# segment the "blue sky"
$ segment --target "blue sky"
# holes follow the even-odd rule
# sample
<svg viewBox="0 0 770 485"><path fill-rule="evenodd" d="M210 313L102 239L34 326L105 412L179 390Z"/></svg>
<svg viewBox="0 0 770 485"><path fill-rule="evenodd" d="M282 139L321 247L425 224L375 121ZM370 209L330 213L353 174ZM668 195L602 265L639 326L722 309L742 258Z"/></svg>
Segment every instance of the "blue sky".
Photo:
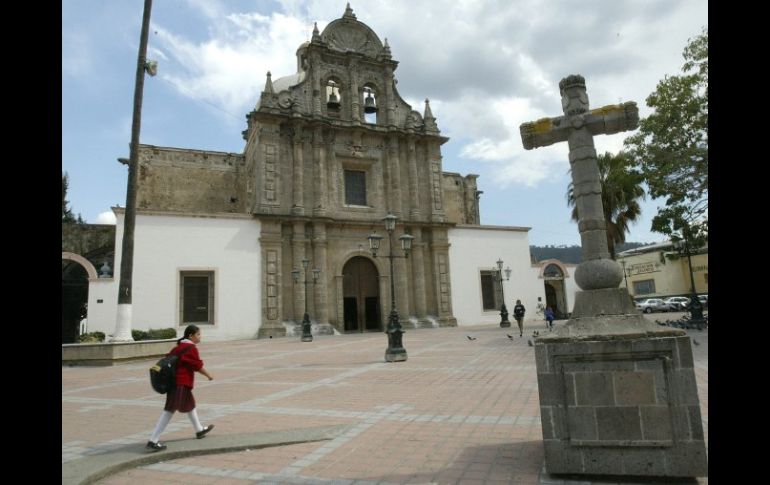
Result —
<svg viewBox="0 0 770 485"><path fill-rule="evenodd" d="M683 47L709 23L706 0L498 0L367 0L350 2L355 15L390 44L393 58L400 63L395 73L400 95L421 113L427 97L442 134L451 138L442 148L444 171L479 174L481 223L531 227L530 244L580 244L577 225L571 221L564 193L570 180L567 143L525 152L519 134L520 123L561 114L558 80L572 73L585 76L591 107L636 100L642 117L651 114L644 101L663 77L681 73ZM320 30L344 13L346 1L312 0L268 1L154 0L147 58L159 61L158 76L145 78L141 144L241 153L245 143L240 135L265 83L265 73L271 70L274 80L296 72L295 50L311 36L314 21ZM129 154L136 62L144 1L62 0L62 169L70 175L68 198L71 208L92 224L112 221L110 206L125 205L127 168L116 160ZM661 242L662 236L648 230L659 201L645 201L641 220L631 228L628 241ZM595 137L597 153L620 151L625 134Z"/></svg>

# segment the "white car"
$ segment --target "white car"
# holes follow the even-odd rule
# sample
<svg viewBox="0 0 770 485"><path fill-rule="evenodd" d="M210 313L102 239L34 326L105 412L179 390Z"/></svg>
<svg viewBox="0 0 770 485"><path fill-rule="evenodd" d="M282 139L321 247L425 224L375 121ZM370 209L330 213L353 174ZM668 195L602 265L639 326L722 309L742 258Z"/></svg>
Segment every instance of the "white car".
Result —
<svg viewBox="0 0 770 485"><path fill-rule="evenodd" d="M645 313L650 313L654 311L663 311L665 312L669 310L669 306L660 298L649 298L636 302L636 308L641 311Z"/></svg>
<svg viewBox="0 0 770 485"><path fill-rule="evenodd" d="M668 307L669 311L685 311L689 307L690 301L690 297L676 296L674 297L670 297L664 300L664 302Z"/></svg>

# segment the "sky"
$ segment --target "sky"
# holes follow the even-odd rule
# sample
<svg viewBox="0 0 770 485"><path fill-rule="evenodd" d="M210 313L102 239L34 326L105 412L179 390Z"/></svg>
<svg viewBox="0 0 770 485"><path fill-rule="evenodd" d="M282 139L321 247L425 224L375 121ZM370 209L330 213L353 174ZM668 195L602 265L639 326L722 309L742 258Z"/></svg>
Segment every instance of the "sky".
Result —
<svg viewBox="0 0 770 485"><path fill-rule="evenodd" d="M591 108L635 100L641 118L652 114L645 101L665 75L681 75L683 48L709 24L707 0L385 0L353 0L350 5L358 19L389 43L394 60L400 62L394 74L401 97L421 114L427 97L442 135L451 139L442 146L443 171L479 175L481 224L530 227L529 243L537 246L581 244L565 195L570 179L567 143L524 151L519 130L521 123L562 115L558 81L571 74L581 74L585 79ZM296 73L296 49L311 38L314 21L321 30L344 13L346 2L325 0L157 0L153 1L147 59L158 60L158 75L145 78L140 138L141 144L242 153L246 114L254 108L271 70L273 80ZM117 159L128 158L138 49L144 1L62 0L62 171L69 175L68 206L89 223L114 223L113 206L125 206L127 170ZM644 200L641 215L626 237L627 242L663 242L663 236L648 230L661 200ZM633 132L594 137L597 153L618 152Z"/></svg>

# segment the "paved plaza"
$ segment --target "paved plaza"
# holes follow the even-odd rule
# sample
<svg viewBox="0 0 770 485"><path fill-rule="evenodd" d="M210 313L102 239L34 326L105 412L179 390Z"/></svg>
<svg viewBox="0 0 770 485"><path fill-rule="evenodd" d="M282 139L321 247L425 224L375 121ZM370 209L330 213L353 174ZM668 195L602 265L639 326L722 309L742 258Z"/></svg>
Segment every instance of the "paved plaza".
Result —
<svg viewBox="0 0 770 485"><path fill-rule="evenodd" d="M543 451L534 349L527 344L533 330L546 330L540 322L526 324L524 337L495 325L454 328L406 329L403 340L409 356L406 362L384 363L387 336L381 333L316 336L313 342L301 342L299 337L221 342L207 342L205 327L199 348L206 367L216 380L210 382L198 374L194 391L201 423L217 425L205 439L197 440L187 416L177 413L161 438L169 450L149 454L143 449L162 409L165 397L151 390L147 371L156 358L106 367L62 367L62 483L81 483L89 469L110 461L125 463L120 471L96 481L101 484L230 484L265 483L288 484L558 484L627 483L615 481L586 481L548 476L543 470ZM708 330L687 332L698 342L693 348L705 438L708 444Z"/></svg>

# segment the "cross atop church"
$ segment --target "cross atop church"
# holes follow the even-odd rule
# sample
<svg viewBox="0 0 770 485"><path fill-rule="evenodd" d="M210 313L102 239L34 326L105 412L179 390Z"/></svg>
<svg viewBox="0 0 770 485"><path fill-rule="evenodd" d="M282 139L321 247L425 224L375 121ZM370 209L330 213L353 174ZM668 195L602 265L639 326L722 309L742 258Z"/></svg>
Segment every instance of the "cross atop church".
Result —
<svg viewBox="0 0 770 485"><path fill-rule="evenodd" d="M568 142L574 196L577 209L582 250L582 261L575 272L575 281L582 290L617 288L622 280L622 270L616 262L610 259L607 243L605 222L601 196L601 184L593 136L603 134L612 134L637 128L639 121L637 103L629 102L590 110L584 78L580 75L570 75L561 80L559 84L564 115L552 118L543 118L534 122L523 123L520 128L523 145L527 150L564 141Z"/></svg>

